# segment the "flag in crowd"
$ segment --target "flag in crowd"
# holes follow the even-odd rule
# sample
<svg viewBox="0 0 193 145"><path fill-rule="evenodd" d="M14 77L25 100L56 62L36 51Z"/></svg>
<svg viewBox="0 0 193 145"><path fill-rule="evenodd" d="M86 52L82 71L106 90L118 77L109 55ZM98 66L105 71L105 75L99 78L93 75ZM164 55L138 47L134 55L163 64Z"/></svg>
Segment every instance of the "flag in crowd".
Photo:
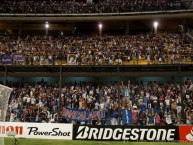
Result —
<svg viewBox="0 0 193 145"><path fill-rule="evenodd" d="M128 124L126 125L131 125L132 123L132 111L127 109L122 109L121 113L122 115L122 124L124 125Z"/></svg>
<svg viewBox="0 0 193 145"><path fill-rule="evenodd" d="M3 64L11 64L12 62L12 57L10 56L3 56L2 59Z"/></svg>
<svg viewBox="0 0 193 145"><path fill-rule="evenodd" d="M76 109L68 108L64 107L63 110L62 114L64 118L71 119L69 120L82 121L87 121L97 118L101 118L99 119L105 118L105 112L103 111L90 111L82 109Z"/></svg>
<svg viewBox="0 0 193 145"><path fill-rule="evenodd" d="M25 56L22 54L14 54L13 57L13 61L18 62L24 62L25 60Z"/></svg>

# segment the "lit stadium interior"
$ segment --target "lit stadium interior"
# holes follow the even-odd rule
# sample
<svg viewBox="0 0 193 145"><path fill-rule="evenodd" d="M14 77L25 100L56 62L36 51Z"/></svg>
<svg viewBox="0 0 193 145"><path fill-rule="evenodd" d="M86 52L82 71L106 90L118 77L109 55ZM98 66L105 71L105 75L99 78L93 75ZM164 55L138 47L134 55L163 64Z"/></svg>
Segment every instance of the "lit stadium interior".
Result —
<svg viewBox="0 0 193 145"><path fill-rule="evenodd" d="M136 145L136 142L143 145L148 144L154 145L162 142L181 144L193 142L193 0L187 0L62 0L0 0L0 7L0 132L0 145L19 144L39 145L84 144L129 144Z"/></svg>

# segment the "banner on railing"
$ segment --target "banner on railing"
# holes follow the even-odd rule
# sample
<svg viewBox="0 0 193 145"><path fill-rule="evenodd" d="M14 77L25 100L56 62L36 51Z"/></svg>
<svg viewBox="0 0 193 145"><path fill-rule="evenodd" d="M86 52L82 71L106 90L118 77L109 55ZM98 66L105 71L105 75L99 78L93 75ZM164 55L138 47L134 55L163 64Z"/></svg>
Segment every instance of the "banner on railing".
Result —
<svg viewBox="0 0 193 145"><path fill-rule="evenodd" d="M18 62L24 62L25 60L25 56L22 54L14 54L13 57L13 61Z"/></svg>
<svg viewBox="0 0 193 145"><path fill-rule="evenodd" d="M15 137L29 138L33 138L50 139L61 139L72 140L72 128L73 128L72 124L67 124L49 123L30 123L12 122L1 122L0 125L0 135L1 137L5 137L10 136L10 132L15 132Z"/></svg>
<svg viewBox="0 0 193 145"><path fill-rule="evenodd" d="M101 119L105 118L105 112L103 111L91 111L80 109L76 109L68 108L64 107L63 110L62 115L63 113L63 117L71 120L80 121L87 121L98 118Z"/></svg>
<svg viewBox="0 0 193 145"><path fill-rule="evenodd" d="M12 57L10 56L3 56L2 59L3 64L12 64Z"/></svg>
<svg viewBox="0 0 193 145"><path fill-rule="evenodd" d="M76 65L76 55L74 54L69 54L67 58L67 65Z"/></svg>

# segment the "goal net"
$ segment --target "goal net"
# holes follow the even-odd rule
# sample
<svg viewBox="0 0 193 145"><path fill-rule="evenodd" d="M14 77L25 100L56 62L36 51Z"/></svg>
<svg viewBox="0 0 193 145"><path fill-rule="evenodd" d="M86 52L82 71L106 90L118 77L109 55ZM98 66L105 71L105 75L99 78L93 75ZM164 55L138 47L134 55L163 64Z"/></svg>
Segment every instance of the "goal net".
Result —
<svg viewBox="0 0 193 145"><path fill-rule="evenodd" d="M12 89L8 87L1 85L0 86L0 122L4 122L6 117L6 113L8 105L8 102ZM0 133L0 145L4 145L4 138L1 137L1 131Z"/></svg>

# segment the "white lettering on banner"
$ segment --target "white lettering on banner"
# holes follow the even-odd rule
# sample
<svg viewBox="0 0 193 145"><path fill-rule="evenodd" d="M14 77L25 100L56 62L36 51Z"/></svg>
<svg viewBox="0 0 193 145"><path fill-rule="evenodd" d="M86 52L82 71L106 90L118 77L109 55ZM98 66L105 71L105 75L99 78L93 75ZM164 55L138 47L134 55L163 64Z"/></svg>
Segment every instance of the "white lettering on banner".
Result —
<svg viewBox="0 0 193 145"><path fill-rule="evenodd" d="M141 135L140 140L143 140L145 135L145 132L149 130L147 129L142 129L141 131Z"/></svg>
<svg viewBox="0 0 193 145"><path fill-rule="evenodd" d="M111 128L105 128L103 136L102 140L103 139L107 139L108 140L112 137L113 131Z"/></svg>
<svg viewBox="0 0 193 145"><path fill-rule="evenodd" d="M101 128L100 127L99 136L98 134L98 139L101 139L103 134L103 130L105 129Z"/></svg>
<svg viewBox="0 0 193 145"><path fill-rule="evenodd" d="M175 134L175 129L170 129L168 132L166 140L169 140L170 141L174 139L170 136L174 136ZM173 133L172 134L172 132L173 132Z"/></svg>
<svg viewBox="0 0 193 145"><path fill-rule="evenodd" d="M76 137L76 139L91 139L98 140L96 139L109 140L109 139L116 140L135 140L133 141L140 140L147 140L151 141L155 140L159 141L161 140L165 140L169 141L174 140L175 134L176 129L152 129L134 128L114 128L116 129L110 128L91 128L87 126L79 126L78 130L78 134Z"/></svg>
<svg viewBox="0 0 193 145"><path fill-rule="evenodd" d="M131 129L124 129L123 134L122 140L123 138L123 140L127 140L129 138Z"/></svg>
<svg viewBox="0 0 193 145"><path fill-rule="evenodd" d="M92 135L94 138L97 138L98 129L96 128L92 128L91 130L88 138L91 139Z"/></svg>
<svg viewBox="0 0 193 145"><path fill-rule="evenodd" d="M67 124L49 123L33 123L9 122L1 122L0 129L0 136L5 137L7 137L6 134L7 131L15 131L17 135L16 136L16 137L29 138L34 138L51 139L65 139L72 140L72 131L73 125L71 124Z"/></svg>
<svg viewBox="0 0 193 145"><path fill-rule="evenodd" d="M157 132L155 129L149 129L147 133L147 140L155 140Z"/></svg>
<svg viewBox="0 0 193 145"><path fill-rule="evenodd" d="M166 138L165 137L167 133L165 129L159 129L159 131L158 131L156 140L159 140L160 135L161 136L160 140L165 140ZM168 132L168 134L169 134L169 133Z"/></svg>
<svg viewBox="0 0 193 145"><path fill-rule="evenodd" d="M139 134L139 129L132 129L131 134L132 134L130 138L132 140L137 140L139 137L138 132Z"/></svg>
<svg viewBox="0 0 193 145"><path fill-rule="evenodd" d="M121 138L122 129L116 129L113 134L113 138L116 140L120 140L118 139ZM118 135L118 133L119 133L119 134Z"/></svg>

